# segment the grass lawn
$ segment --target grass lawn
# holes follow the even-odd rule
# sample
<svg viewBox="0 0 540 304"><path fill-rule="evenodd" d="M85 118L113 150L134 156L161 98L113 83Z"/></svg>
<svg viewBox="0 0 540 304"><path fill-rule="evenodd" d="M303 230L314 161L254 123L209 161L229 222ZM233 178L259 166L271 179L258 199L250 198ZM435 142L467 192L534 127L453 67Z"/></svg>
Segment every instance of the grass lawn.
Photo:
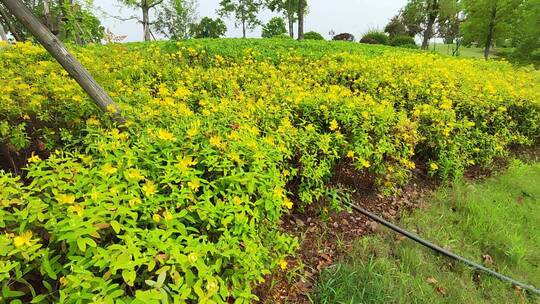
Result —
<svg viewBox="0 0 540 304"><path fill-rule="evenodd" d="M479 183L463 183L439 190L434 196L426 209L404 216L401 225L440 245L477 262L482 262L487 266L523 282L540 287L540 164L526 165L516 161L507 172ZM403 239L382 227L377 235L360 239L348 259L324 271L315 294L311 297L314 303L510 303L540 303L540 297L529 296L494 278L478 273L463 265L441 256L407 239Z"/></svg>

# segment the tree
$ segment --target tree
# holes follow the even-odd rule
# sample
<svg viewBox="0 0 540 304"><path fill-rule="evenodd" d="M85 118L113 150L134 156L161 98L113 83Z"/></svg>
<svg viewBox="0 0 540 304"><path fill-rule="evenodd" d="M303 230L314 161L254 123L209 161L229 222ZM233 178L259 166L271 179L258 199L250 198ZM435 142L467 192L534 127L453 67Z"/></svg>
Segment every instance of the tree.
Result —
<svg viewBox="0 0 540 304"><path fill-rule="evenodd" d="M283 18L277 17L273 17L267 24L263 26L262 35L263 38L270 38L287 33L287 30Z"/></svg>
<svg viewBox="0 0 540 304"><path fill-rule="evenodd" d="M287 21L288 25L289 35L294 39L294 24L297 20L297 16L298 4L299 0L266 0L266 6L273 12L279 12L283 13Z"/></svg>
<svg viewBox="0 0 540 304"><path fill-rule="evenodd" d="M522 56L527 57L534 51L540 47L540 0L526 0L519 11L516 25L512 34L513 43L516 47L518 54Z"/></svg>
<svg viewBox="0 0 540 304"><path fill-rule="evenodd" d="M164 0L118 0L129 7L130 7L142 10L142 20L134 16L127 19L137 19L143 26L143 33L144 41L151 41L151 32L150 25L151 27L150 16L150 10L154 8L164 2Z"/></svg>
<svg viewBox="0 0 540 304"><path fill-rule="evenodd" d="M306 6L307 5L306 0L298 0L298 40L303 40L304 38L304 17Z"/></svg>
<svg viewBox="0 0 540 304"><path fill-rule="evenodd" d="M220 7L217 11L221 17L229 17L233 16L235 22L235 26L241 25L242 28L243 38L246 38L246 33L248 29L253 30L257 25L261 25L257 15L261 7L261 3L256 0L221 0Z"/></svg>
<svg viewBox="0 0 540 304"><path fill-rule="evenodd" d="M405 7L403 11L403 16L406 21L410 23L407 25L414 29L414 33L422 33L422 42L421 49L427 50L429 41L435 34L434 28L439 14L440 2L442 0L410 0Z"/></svg>
<svg viewBox="0 0 540 304"><path fill-rule="evenodd" d="M83 44L91 42L100 42L104 35L104 30L99 19L92 13L91 0L27 0L22 1L31 12L55 35L62 41L71 41L79 44ZM20 23L15 20L11 14L4 7L0 5L0 21L4 26L13 36L18 41L24 41L26 37L31 35Z"/></svg>
<svg viewBox="0 0 540 304"><path fill-rule="evenodd" d="M495 43L510 37L512 33L512 27L517 24L517 17L524 0L463 0L463 6L465 17L462 27L463 36L466 41L475 42L484 47L484 58L488 59L492 48Z"/></svg>
<svg viewBox="0 0 540 304"><path fill-rule="evenodd" d="M452 55L459 55L459 51L461 44L462 40L461 33L461 24L463 21L463 16L461 8L461 2L458 0L454 0L452 1L442 1L440 11L437 31L439 36L439 37L443 38L445 44L453 45L452 50Z"/></svg>
<svg viewBox="0 0 540 304"><path fill-rule="evenodd" d="M401 36L408 35L407 27L406 26L402 19L401 12L399 14L391 18L391 19L387 25L385 26L384 31L391 37Z"/></svg>
<svg viewBox="0 0 540 304"><path fill-rule="evenodd" d="M208 17L203 17L200 22L192 26L191 33L192 37L197 38L219 38L225 35L227 29L225 24L222 19L216 18L215 20Z"/></svg>
<svg viewBox="0 0 540 304"><path fill-rule="evenodd" d="M170 39L176 40L189 38L192 35L190 30L197 18L196 12L197 8L197 4L196 0L168 0L156 8L156 21L151 25L155 30Z"/></svg>

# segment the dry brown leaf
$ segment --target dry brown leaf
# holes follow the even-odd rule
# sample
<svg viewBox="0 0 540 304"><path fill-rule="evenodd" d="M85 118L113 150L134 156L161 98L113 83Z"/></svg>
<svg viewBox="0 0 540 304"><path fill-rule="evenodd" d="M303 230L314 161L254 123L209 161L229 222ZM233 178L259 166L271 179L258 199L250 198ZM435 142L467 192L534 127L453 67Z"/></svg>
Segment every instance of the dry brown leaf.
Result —
<svg viewBox="0 0 540 304"><path fill-rule="evenodd" d="M427 283L435 285L438 284L437 278L436 280L434 277L431 277L426 280L427 282Z"/></svg>
<svg viewBox="0 0 540 304"><path fill-rule="evenodd" d="M490 255L486 254L482 256L484 264L491 265L494 263L493 259Z"/></svg>

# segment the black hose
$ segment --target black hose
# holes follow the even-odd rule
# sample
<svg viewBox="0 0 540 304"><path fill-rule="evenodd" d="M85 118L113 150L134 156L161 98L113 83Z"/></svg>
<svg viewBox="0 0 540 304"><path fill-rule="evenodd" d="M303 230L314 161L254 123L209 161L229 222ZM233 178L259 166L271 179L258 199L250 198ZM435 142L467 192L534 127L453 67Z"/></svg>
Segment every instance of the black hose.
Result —
<svg viewBox="0 0 540 304"><path fill-rule="evenodd" d="M461 262L495 277L503 281L509 282L516 286L529 291L538 295L540 295L540 290L530 285L525 284L478 264L438 246L423 239L417 235L403 229L370 212L365 209L351 203L347 203L352 209L399 233L420 244L446 256Z"/></svg>

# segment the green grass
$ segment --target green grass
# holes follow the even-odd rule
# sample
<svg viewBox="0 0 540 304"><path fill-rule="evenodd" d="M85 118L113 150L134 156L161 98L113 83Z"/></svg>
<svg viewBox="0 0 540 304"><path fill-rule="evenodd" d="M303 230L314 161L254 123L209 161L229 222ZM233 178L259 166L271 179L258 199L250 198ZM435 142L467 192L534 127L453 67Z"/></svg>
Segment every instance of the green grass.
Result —
<svg viewBox="0 0 540 304"><path fill-rule="evenodd" d="M438 244L477 262L482 262L484 254L491 256L494 263L488 266L521 281L540 287L540 164L526 165L516 162L506 173L477 184L464 183L438 191L427 210L419 210L413 214L405 216L401 225ZM540 303L540 298L516 292L510 285L483 274L478 277L470 268L435 254L430 250L408 240L396 241L396 234L385 231L377 235L360 239L348 259L324 271L312 300L316 303L510 303Z"/></svg>
<svg viewBox="0 0 540 304"><path fill-rule="evenodd" d="M466 47L462 46L460 49L460 57L467 58L477 58L484 59L484 49L479 47ZM452 56L452 50L454 46L453 44L437 44L433 45L430 45L430 50L431 50L444 55L448 55ZM496 58L495 52L492 52L491 57Z"/></svg>

